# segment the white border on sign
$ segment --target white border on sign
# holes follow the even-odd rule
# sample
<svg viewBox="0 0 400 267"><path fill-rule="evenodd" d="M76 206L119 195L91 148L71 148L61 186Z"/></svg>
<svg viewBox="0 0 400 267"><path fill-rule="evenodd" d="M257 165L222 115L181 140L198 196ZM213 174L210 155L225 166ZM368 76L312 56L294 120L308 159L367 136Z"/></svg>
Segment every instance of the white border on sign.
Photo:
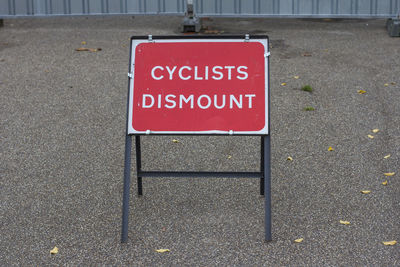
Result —
<svg viewBox="0 0 400 267"><path fill-rule="evenodd" d="M269 56L266 54L269 53L269 41L266 37L265 39L250 39L245 41L252 42L259 42L264 46L265 70L265 127L258 131L225 131L217 130L195 131L153 131L149 129L145 131L137 131L132 126L133 94L134 96L134 73L135 51L137 46L142 43L147 43L150 41L146 39L131 39L131 57L130 67L132 75L129 82L129 89L130 93L128 118L128 134L189 134L199 135L203 134L206 135L210 134L233 135L268 135L269 133L268 124L269 116L268 107L269 103L268 99L269 93L269 63L268 65ZM150 42L161 43L169 43L192 42L232 42L243 43L245 39L196 39L186 38L188 39L154 39Z"/></svg>

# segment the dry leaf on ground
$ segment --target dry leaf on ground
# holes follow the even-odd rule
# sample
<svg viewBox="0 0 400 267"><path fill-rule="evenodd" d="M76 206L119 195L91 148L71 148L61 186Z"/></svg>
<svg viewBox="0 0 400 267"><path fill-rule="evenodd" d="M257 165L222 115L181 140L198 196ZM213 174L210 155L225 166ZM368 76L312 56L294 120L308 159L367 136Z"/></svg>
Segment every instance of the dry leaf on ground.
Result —
<svg viewBox="0 0 400 267"><path fill-rule="evenodd" d="M303 53L303 56L306 57L310 57L313 55L311 54L312 53L307 52Z"/></svg>
<svg viewBox="0 0 400 267"><path fill-rule="evenodd" d="M86 41L82 41L81 43L82 45L86 45Z"/></svg>
<svg viewBox="0 0 400 267"><path fill-rule="evenodd" d="M388 173L384 173L385 176L392 176L396 173L395 172L392 172Z"/></svg>
<svg viewBox="0 0 400 267"><path fill-rule="evenodd" d="M303 238L300 238L293 241L296 243L301 243L304 239Z"/></svg>
<svg viewBox="0 0 400 267"><path fill-rule="evenodd" d="M368 194L372 192L369 190L362 190L361 193L364 194Z"/></svg>
<svg viewBox="0 0 400 267"><path fill-rule="evenodd" d="M330 145L328 148L328 151L334 151L334 150Z"/></svg>
<svg viewBox="0 0 400 267"><path fill-rule="evenodd" d="M175 143L179 143L179 140L175 139L173 139L172 142Z"/></svg>
<svg viewBox="0 0 400 267"><path fill-rule="evenodd" d="M156 249L155 251L159 253L171 252L170 251L169 249L168 249Z"/></svg>
<svg viewBox="0 0 400 267"><path fill-rule="evenodd" d="M382 243L387 246L392 246L396 244L398 242L395 240L391 241L383 241Z"/></svg>
<svg viewBox="0 0 400 267"><path fill-rule="evenodd" d="M300 77L296 75L297 76L292 77L295 79L299 79Z"/></svg>
<svg viewBox="0 0 400 267"><path fill-rule="evenodd" d="M367 92L364 90L358 90L357 92L360 94L365 94Z"/></svg>
<svg viewBox="0 0 400 267"><path fill-rule="evenodd" d="M58 249L56 246L51 250L50 249L50 253L53 254L57 254L59 250Z"/></svg>
<svg viewBox="0 0 400 267"><path fill-rule="evenodd" d="M384 84L385 88L386 87L390 85L387 83Z"/></svg>
<svg viewBox="0 0 400 267"><path fill-rule="evenodd" d="M386 179L383 183L382 181L382 185L387 185L388 183L388 181Z"/></svg>
<svg viewBox="0 0 400 267"><path fill-rule="evenodd" d="M280 84L282 85L280 86L285 86L287 84L284 82Z"/></svg>
<svg viewBox="0 0 400 267"><path fill-rule="evenodd" d="M340 224L346 225L350 225L350 222L348 221L340 220Z"/></svg>
<svg viewBox="0 0 400 267"><path fill-rule="evenodd" d="M389 154L385 156L384 155L384 159L386 159L390 157L392 155Z"/></svg>
<svg viewBox="0 0 400 267"><path fill-rule="evenodd" d="M375 133L379 132L379 129L373 129L372 132Z"/></svg>
<svg viewBox="0 0 400 267"><path fill-rule="evenodd" d="M369 138L372 139L375 137L372 135L368 135Z"/></svg>
<svg viewBox="0 0 400 267"><path fill-rule="evenodd" d="M288 162L289 161L292 161L293 159L293 158L289 156L290 157L287 157Z"/></svg>
<svg viewBox="0 0 400 267"><path fill-rule="evenodd" d="M233 157L230 155L229 154L227 158L230 159Z"/></svg>

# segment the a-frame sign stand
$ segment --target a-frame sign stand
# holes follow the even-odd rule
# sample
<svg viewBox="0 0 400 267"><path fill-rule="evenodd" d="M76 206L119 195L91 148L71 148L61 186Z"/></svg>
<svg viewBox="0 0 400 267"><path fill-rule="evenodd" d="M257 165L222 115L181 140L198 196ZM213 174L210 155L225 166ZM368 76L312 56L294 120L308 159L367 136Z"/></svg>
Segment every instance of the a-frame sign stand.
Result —
<svg viewBox="0 0 400 267"><path fill-rule="evenodd" d="M272 241L271 224L271 171L270 164L271 160L270 137L270 127L269 80L269 63L268 58L269 54L268 41L268 36L251 36L256 40L266 40L265 55L266 60L265 80L266 78L265 111L266 133L256 134L252 133L243 135L259 135L261 140L260 157L260 172L206 172L184 171L154 171L142 170L141 161L141 135L150 134L167 135L174 134L170 132L159 132L153 133L148 130L140 132L133 132L129 130L132 122L133 81L133 69L135 66L135 61L131 59L135 49L132 45L134 40L146 40L146 37L132 37L131 41L131 57L129 75L127 114L127 127L125 143L124 180L123 199L122 229L121 242L123 243L127 242L128 236L129 206L131 177L130 171L131 165L132 136L135 135L136 163L137 185L138 185L137 192L140 197L143 193L142 179L145 177L181 177L188 178L195 177L234 178L258 178L260 182L260 194L265 196L265 241ZM195 43L199 39L204 42L210 39L211 42L218 42L214 39L221 39L228 42L233 40L237 42L241 38L248 41L251 38L247 35L245 36L183 36L163 36L155 37L149 36L147 40L151 41L159 39L162 40L178 40L182 39L186 41L188 38ZM208 132L204 133L198 132L190 134L201 135L233 135L232 131L227 131L224 133L219 132L217 133ZM180 131L176 134L183 134ZM200 99L198 102L201 105Z"/></svg>

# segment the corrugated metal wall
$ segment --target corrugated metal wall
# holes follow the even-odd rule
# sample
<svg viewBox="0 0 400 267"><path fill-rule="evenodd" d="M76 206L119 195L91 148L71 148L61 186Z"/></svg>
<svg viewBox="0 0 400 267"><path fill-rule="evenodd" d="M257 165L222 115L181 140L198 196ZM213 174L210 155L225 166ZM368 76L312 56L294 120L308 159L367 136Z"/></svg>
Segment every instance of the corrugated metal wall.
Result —
<svg viewBox="0 0 400 267"><path fill-rule="evenodd" d="M400 9L400 0L194 0L194 5L196 13L200 16L211 16L282 17L349 17L353 18L368 17L393 17L397 15ZM186 0L0 0L0 17L32 16L83 15L132 14L176 14L183 15L186 8Z"/></svg>

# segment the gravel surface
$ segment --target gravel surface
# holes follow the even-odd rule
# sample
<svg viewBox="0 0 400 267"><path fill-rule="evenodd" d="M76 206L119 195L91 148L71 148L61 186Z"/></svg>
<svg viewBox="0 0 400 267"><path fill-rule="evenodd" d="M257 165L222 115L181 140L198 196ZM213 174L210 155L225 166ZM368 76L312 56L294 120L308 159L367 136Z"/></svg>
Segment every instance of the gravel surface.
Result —
<svg viewBox="0 0 400 267"><path fill-rule="evenodd" d="M400 245L386 246L381 241L400 240L400 38L388 37L384 20L204 19L205 32L232 34L268 34L271 41L272 208L273 242L264 243L264 203L259 194L258 179L216 179L144 178L144 197L136 196L135 164L132 164L132 193L130 211L129 242L120 244L121 217L129 40L132 35L157 35L178 34L182 17L109 17L5 20L0 30L1 152L0 169L1 232L0 266L61 266L69 265L166 266L400 266ZM142 138L143 168L149 170L185 170L258 171L260 137L192 137L150 136ZM74 50L82 46L103 49L96 52L78 52ZM313 87L313 92L304 92L300 88L307 83ZM55 245L60 249L57 255L49 254ZM306 106L313 106L315 111L303 111ZM154 252L161 248L170 249L165 253ZM395 172L394 176L384 177L385 172ZM340 220L350 221L351 225L341 225ZM370 190L371 194L362 194L360 190ZM302 243L294 243L297 238L304 238ZM387 179L387 186L380 184Z"/></svg>

